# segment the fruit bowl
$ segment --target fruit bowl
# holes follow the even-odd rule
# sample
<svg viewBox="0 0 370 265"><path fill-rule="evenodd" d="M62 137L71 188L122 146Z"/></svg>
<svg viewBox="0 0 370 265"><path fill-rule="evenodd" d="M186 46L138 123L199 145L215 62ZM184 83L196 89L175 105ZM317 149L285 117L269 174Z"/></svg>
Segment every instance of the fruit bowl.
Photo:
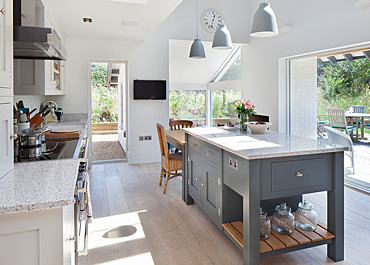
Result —
<svg viewBox="0 0 370 265"><path fill-rule="evenodd" d="M246 123L248 127L251 131L252 134L265 134L268 127L269 127L273 124L272 123L264 122L248 122Z"/></svg>

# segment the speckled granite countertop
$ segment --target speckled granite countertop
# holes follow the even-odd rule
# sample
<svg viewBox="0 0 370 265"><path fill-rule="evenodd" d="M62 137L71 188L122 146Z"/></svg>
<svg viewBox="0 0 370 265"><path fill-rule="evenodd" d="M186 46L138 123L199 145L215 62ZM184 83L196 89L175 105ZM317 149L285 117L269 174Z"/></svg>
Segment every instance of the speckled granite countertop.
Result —
<svg viewBox="0 0 370 265"><path fill-rule="evenodd" d="M184 129L186 132L204 141L244 158L250 160L257 159L283 157L301 155L305 155L325 153L344 151L349 149L346 147L332 145L325 141L320 141L273 131L269 131L265 134L245 134L235 131L229 131L213 127L199 128Z"/></svg>
<svg viewBox="0 0 370 265"><path fill-rule="evenodd" d="M52 124L59 125L87 125L88 121L88 114L86 113L67 113L63 115L62 120L61 122L49 122L48 125L54 125Z"/></svg>
<svg viewBox="0 0 370 265"><path fill-rule="evenodd" d="M73 203L75 186L77 178L79 163L79 159L63 159L59 160L19 163L15 164L13 170L0 179L0 214L7 214L19 212L23 212L68 206Z"/></svg>

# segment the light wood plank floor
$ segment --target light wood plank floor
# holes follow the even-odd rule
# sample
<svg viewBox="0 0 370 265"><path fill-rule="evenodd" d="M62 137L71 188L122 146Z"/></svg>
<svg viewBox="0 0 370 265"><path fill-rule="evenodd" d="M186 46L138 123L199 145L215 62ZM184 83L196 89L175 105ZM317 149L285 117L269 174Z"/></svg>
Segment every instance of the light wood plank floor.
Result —
<svg viewBox="0 0 370 265"><path fill-rule="evenodd" d="M187 206L181 199L181 178L175 178L169 182L166 196L162 192L162 187L158 186L160 168L159 164L128 165L126 162L95 165L90 169L92 200L94 219L93 223L90 227L89 240L89 255L80 258L80 265L93 264L119 264L192 265L210 264L235 265L242 264L242 253L212 222L196 205ZM345 188L345 261L336 264L370 265L370 196ZM262 259L260 264L279 264L283 265L298 264L312 265L335 263L326 257L326 245L309 249ZM325 193L318 193L305 196L316 206L320 220L326 220L326 198Z"/></svg>

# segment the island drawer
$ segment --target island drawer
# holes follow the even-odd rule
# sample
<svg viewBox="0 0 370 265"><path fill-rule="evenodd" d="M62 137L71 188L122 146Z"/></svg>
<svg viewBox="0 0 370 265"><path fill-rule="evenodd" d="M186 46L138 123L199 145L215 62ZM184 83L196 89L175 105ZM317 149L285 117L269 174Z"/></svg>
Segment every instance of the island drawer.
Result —
<svg viewBox="0 0 370 265"><path fill-rule="evenodd" d="M201 141L198 140L193 137L189 136L188 138L189 146L190 149L198 153L199 154L201 154Z"/></svg>
<svg viewBox="0 0 370 265"><path fill-rule="evenodd" d="M282 196L289 196L306 193L332 189L332 178L327 176L332 176L331 159L331 154L326 154L322 155L314 155L298 157L271 159L261 161L261 195L262 199L267 199L276 198Z"/></svg>
<svg viewBox="0 0 370 265"><path fill-rule="evenodd" d="M221 149L217 148L214 147L205 143L202 144L202 149L201 153L203 157L212 162L216 165L219 166L221 166L222 162L222 154Z"/></svg>

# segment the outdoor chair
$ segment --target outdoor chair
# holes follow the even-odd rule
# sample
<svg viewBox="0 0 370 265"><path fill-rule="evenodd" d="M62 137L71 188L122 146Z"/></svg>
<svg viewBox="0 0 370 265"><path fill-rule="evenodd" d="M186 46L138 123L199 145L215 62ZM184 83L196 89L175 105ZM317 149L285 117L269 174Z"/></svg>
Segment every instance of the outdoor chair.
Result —
<svg viewBox="0 0 370 265"><path fill-rule="evenodd" d="M328 121L329 121L328 125L329 125L333 128L344 131L344 132L352 138L353 136L353 131L356 127L353 125L347 125L346 119L345 116L345 110L343 109L328 108L327 110L328 112Z"/></svg>
<svg viewBox="0 0 370 265"><path fill-rule="evenodd" d="M165 133L165 130L162 124L157 123L156 125L160 147L161 155L161 167L160 180L159 184L161 187L162 183L162 179L164 175L165 177L165 182L163 190L164 195L166 192L167 184L169 180L178 176L182 176L182 173L176 173L181 170L182 172L182 154L180 153L176 153L170 154Z"/></svg>
<svg viewBox="0 0 370 265"><path fill-rule="evenodd" d="M355 174L354 161L354 154L353 143L350 137L342 132L327 126L323 126L326 131L328 136L329 142L333 144L337 144L348 147L350 149L349 150L345 152L351 159L351 163L353 171L352 170L352 174Z"/></svg>
<svg viewBox="0 0 370 265"><path fill-rule="evenodd" d="M324 132L325 134L324 126L328 125L327 115L317 115L317 136L320 138L324 138Z"/></svg>

